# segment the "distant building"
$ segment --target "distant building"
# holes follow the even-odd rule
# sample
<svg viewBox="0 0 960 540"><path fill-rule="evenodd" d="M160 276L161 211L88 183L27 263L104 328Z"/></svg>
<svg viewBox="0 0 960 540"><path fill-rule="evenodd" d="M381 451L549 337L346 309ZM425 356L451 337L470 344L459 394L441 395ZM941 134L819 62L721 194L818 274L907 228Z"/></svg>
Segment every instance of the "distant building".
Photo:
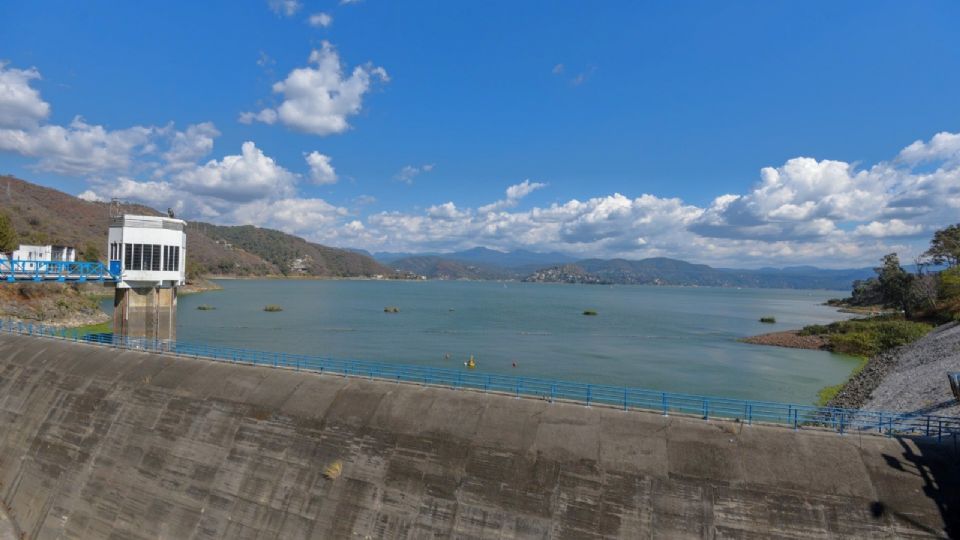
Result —
<svg viewBox="0 0 960 540"><path fill-rule="evenodd" d="M68 246L44 245L31 245L21 244L18 249L13 252L11 258L13 260L28 261L64 261L69 262L76 261L76 249ZM24 271L32 271L36 269L36 263L26 262L20 268Z"/></svg>
<svg viewBox="0 0 960 540"><path fill-rule="evenodd" d="M12 259L19 260L44 261L76 261L76 249L68 246L44 245L29 245L21 244L17 250L13 252Z"/></svg>

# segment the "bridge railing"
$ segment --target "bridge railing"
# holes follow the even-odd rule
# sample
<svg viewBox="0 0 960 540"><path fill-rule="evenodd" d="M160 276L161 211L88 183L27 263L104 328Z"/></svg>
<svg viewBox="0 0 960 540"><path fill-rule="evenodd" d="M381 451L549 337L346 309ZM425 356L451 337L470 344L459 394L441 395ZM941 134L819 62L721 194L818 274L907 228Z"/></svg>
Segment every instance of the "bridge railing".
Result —
<svg viewBox="0 0 960 540"><path fill-rule="evenodd" d="M112 275L107 266L100 262L76 261L56 261L7 259L0 257L0 279L8 282L23 281L57 281L61 282L72 281L78 282L93 281L103 282L116 280L118 276Z"/></svg>
<svg viewBox="0 0 960 540"><path fill-rule="evenodd" d="M784 425L796 429L827 429L841 433L875 433L935 438L939 440L960 435L960 418L925 414L850 409L693 395L672 392L477 372L469 370L331 358L308 355L263 351L195 343L125 338L111 334L83 334L75 330L0 319L0 332L65 339L124 349L171 354L232 363L266 366L345 376L491 392L552 402L561 401L631 410L655 411L664 415L677 414L698 416L706 420L715 419L734 420L749 425L756 423Z"/></svg>

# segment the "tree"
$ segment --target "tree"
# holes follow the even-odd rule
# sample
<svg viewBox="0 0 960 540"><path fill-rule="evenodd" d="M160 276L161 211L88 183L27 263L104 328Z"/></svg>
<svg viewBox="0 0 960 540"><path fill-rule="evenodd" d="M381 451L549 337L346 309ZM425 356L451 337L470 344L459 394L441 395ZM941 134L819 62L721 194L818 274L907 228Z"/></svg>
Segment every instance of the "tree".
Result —
<svg viewBox="0 0 960 540"><path fill-rule="evenodd" d="M877 274L884 305L890 307L901 309L909 318L911 310L910 293L912 282L914 277L901 267L896 253L892 253L883 257L881 267L875 268Z"/></svg>
<svg viewBox="0 0 960 540"><path fill-rule="evenodd" d="M82 255L82 260L92 262L96 262L101 260L102 256L100 249L94 244L88 242L85 244Z"/></svg>
<svg viewBox="0 0 960 540"><path fill-rule="evenodd" d="M957 266L960 262L960 224L955 224L935 232L931 241L930 248L923 254L928 257L936 264L946 264L951 267Z"/></svg>
<svg viewBox="0 0 960 540"><path fill-rule="evenodd" d="M13 251L18 247L17 242L17 234L10 221L9 217L4 213L0 213L0 253L9 253Z"/></svg>

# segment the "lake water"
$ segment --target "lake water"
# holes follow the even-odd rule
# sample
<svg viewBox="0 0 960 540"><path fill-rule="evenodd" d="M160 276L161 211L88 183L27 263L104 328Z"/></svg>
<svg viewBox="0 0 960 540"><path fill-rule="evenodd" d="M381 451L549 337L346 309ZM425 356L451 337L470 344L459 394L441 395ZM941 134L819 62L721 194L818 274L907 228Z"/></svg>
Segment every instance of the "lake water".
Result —
<svg viewBox="0 0 960 540"><path fill-rule="evenodd" d="M422 282L267 280L222 280L223 290L179 297L178 340L282 352L459 368L471 354L477 359L477 371L630 386L678 392L799 403L814 403L819 388L844 381L857 362L850 358L819 351L798 350L743 344L737 338L773 331L838 320L846 317L821 303L844 292L791 290L426 281ZM264 305L282 305L283 312L263 312ZM758 323L760 316L775 316L776 325ZM201 303L217 307L213 312L196 310ZM400 313L384 313L385 306L398 306ZM598 316L582 315L587 308L598 311Z"/></svg>

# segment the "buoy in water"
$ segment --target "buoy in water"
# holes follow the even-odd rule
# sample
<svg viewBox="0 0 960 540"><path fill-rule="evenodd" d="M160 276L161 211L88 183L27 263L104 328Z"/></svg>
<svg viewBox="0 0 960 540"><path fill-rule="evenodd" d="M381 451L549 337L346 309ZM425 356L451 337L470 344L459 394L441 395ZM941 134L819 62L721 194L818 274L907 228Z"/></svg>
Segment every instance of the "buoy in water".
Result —
<svg viewBox="0 0 960 540"><path fill-rule="evenodd" d="M473 369L476 367L476 363L474 359L473 355L471 355L468 361L463 364L469 369Z"/></svg>

